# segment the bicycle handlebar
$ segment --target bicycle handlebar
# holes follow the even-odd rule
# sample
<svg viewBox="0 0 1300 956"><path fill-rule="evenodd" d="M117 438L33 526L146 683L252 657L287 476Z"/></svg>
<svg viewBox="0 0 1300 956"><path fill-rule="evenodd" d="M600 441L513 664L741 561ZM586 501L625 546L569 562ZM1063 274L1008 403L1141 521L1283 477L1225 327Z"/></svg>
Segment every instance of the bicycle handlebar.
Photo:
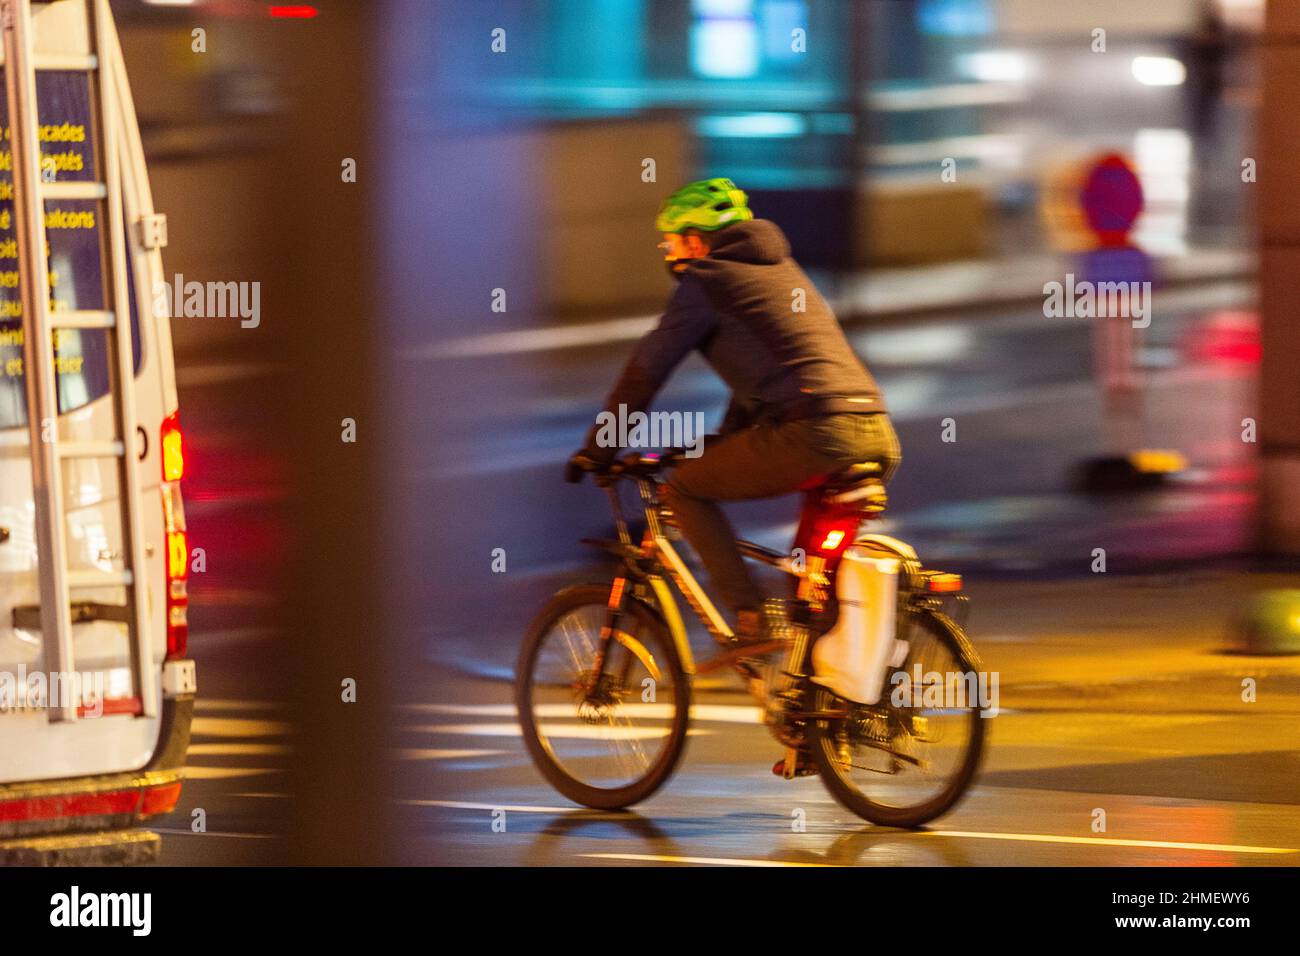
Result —
<svg viewBox="0 0 1300 956"><path fill-rule="evenodd" d="M686 456L684 449L670 449L660 453L646 453L634 452L609 461L601 461L581 452L570 458L566 471L566 480L572 483L580 482L584 474L590 473L594 475L597 484L603 486L622 477L652 478L658 475L664 468L672 466Z"/></svg>

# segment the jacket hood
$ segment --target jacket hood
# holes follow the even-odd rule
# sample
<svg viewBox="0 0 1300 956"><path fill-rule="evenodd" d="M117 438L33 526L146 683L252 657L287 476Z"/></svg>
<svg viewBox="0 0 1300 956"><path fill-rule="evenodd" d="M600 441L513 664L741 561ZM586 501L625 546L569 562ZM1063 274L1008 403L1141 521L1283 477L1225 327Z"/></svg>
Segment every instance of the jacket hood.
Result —
<svg viewBox="0 0 1300 956"><path fill-rule="evenodd" d="M776 264L790 256L790 247L785 235L775 223L761 219L754 219L725 227L720 231L708 258L757 264Z"/></svg>

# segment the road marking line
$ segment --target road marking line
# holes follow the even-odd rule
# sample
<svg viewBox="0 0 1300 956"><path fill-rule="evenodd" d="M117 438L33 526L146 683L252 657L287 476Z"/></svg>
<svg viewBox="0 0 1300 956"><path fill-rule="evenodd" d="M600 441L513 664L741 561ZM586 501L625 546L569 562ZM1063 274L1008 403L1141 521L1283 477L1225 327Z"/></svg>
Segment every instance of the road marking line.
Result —
<svg viewBox="0 0 1300 956"><path fill-rule="evenodd" d="M285 772L280 768L247 768L213 767L187 765L182 769L186 780L201 780L230 779L234 778Z"/></svg>
<svg viewBox="0 0 1300 956"><path fill-rule="evenodd" d="M1155 841L1131 839L1084 837L1070 837L1054 835L966 831L937 831L923 831L917 835L927 836L1051 843L1087 845L1120 846L1162 849L1178 849L1233 853L1274 854L1299 853L1300 849L1239 845L1228 845L1174 841Z"/></svg>
<svg viewBox="0 0 1300 956"><path fill-rule="evenodd" d="M246 378L265 377L276 374L283 366L272 363L245 363L231 362L227 363L200 365L182 365L177 369L176 376L178 383L184 387L191 388L221 384Z"/></svg>
<svg viewBox="0 0 1300 956"><path fill-rule="evenodd" d="M1300 852L1294 849L1285 848L1164 841L1131 840L1108 838L1078 838L1033 834L984 833L968 831L926 831L916 835L927 836L1076 844L1088 844L1165 849L1183 849L1215 852L1268 854ZM685 863L703 865L770 867L792 866L796 867L819 866L832 866L836 864L805 863L724 858L673 856L627 853L597 853L581 855L590 858L596 858L651 862Z"/></svg>
<svg viewBox="0 0 1300 956"><path fill-rule="evenodd" d="M910 834L905 831L897 831L897 835L1055 843L1136 847L1141 848L1200 850L1212 852L1272 854L1299 853L1300 849L1238 845L1228 845L1172 841L1154 841L1112 838L1074 837L1040 834L934 830ZM458 809L501 810L530 813L563 813L584 812L584 807L546 807L436 800L403 800L404 804ZM787 864L770 861L754 861L627 854L586 854L614 858L656 860L668 862L708 862L726 865L760 865L764 866L795 865L835 865L831 864Z"/></svg>
<svg viewBox="0 0 1300 956"><path fill-rule="evenodd" d="M515 706L511 704L494 704L472 705L421 703L400 704L398 709L431 713L452 714L461 715L506 717L514 716L517 712Z"/></svg>
<svg viewBox="0 0 1300 956"><path fill-rule="evenodd" d="M502 810L509 812L532 813L546 813L605 812L577 806L559 807L544 807L442 800L420 799L405 799L397 802L405 805L460 809L485 810L491 811Z"/></svg>
<svg viewBox="0 0 1300 956"><path fill-rule="evenodd" d="M624 740L661 739L670 735L670 727L632 727L575 723L543 724L540 729L543 735L552 739ZM405 731L412 732L466 736L523 737L520 725L512 723L481 724L410 725L400 728ZM714 731L690 728L687 736L712 735Z"/></svg>
<svg viewBox="0 0 1300 956"><path fill-rule="evenodd" d="M272 834L207 831L197 832L188 829L172 828L148 827L148 829L161 834L192 836L225 837L247 839L281 839L280 835Z"/></svg>
<svg viewBox="0 0 1300 956"><path fill-rule="evenodd" d="M753 705L696 704L691 707L691 716L693 720L730 723L762 724L762 710ZM403 709L432 713L489 717L514 717L518 712L513 704L466 705L450 704L405 704ZM671 704L634 704L623 704L623 709L631 716L646 719L670 719L675 709ZM571 718L576 716L574 706L567 704L546 704L535 707L535 713L542 718Z"/></svg>
<svg viewBox="0 0 1300 956"><path fill-rule="evenodd" d="M838 864L822 863L743 859L677 856L623 853L592 853L580 855L586 858L626 860L630 861L680 863L702 865L740 866L747 867L834 867Z"/></svg>
<svg viewBox="0 0 1300 956"><path fill-rule="evenodd" d="M287 722L237 718L195 717L191 724L191 733L197 736L240 737L280 736L289 734L292 729L291 724Z"/></svg>
<svg viewBox="0 0 1300 956"><path fill-rule="evenodd" d="M283 708L283 704L267 701L209 698L196 698L194 705L195 712L214 711L259 710L274 710Z"/></svg>
<svg viewBox="0 0 1300 956"><path fill-rule="evenodd" d="M400 760L438 760L503 755L508 751L485 749L450 749L428 748L402 748L394 751Z"/></svg>
<svg viewBox="0 0 1300 956"><path fill-rule="evenodd" d="M281 755L289 752L289 747L281 744L235 743L196 743L189 746L187 752L191 756L253 755Z"/></svg>

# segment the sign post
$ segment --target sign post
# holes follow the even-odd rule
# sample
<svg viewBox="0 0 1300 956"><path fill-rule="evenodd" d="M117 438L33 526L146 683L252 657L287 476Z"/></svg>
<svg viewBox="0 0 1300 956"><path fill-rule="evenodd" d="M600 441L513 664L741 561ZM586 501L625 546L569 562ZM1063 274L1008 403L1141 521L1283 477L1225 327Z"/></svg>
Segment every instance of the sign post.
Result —
<svg viewBox="0 0 1300 956"><path fill-rule="evenodd" d="M1131 241L1131 232L1145 204L1141 184L1128 159L1114 152L1092 161L1083 178L1078 198L1084 219L1093 235L1095 245L1081 255L1079 266L1082 287L1093 293L1093 373L1101 389L1103 406L1103 453L1078 464L1075 483L1085 491L1118 491L1154 487L1185 468L1185 460L1179 452L1147 448L1146 437L1144 382L1136 360L1141 331L1150 325L1153 281L1150 257Z"/></svg>

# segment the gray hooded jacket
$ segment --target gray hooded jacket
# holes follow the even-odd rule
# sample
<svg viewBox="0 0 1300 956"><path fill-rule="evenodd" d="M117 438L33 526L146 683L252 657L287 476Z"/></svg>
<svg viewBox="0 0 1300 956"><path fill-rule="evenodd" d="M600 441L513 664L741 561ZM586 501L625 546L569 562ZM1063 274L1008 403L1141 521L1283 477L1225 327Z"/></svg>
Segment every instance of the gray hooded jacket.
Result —
<svg viewBox="0 0 1300 956"><path fill-rule="evenodd" d="M696 348L733 392L722 430L726 432L767 416L780 417L809 405L808 399L853 398L855 411L874 412L886 411L878 386L850 346L831 309L792 257L785 235L773 222L757 219L726 227L719 233L708 258L695 261L683 275L657 327L642 337L606 400L606 410L616 413L620 403L630 411L643 411L678 364ZM800 297L805 310L794 310Z"/></svg>

